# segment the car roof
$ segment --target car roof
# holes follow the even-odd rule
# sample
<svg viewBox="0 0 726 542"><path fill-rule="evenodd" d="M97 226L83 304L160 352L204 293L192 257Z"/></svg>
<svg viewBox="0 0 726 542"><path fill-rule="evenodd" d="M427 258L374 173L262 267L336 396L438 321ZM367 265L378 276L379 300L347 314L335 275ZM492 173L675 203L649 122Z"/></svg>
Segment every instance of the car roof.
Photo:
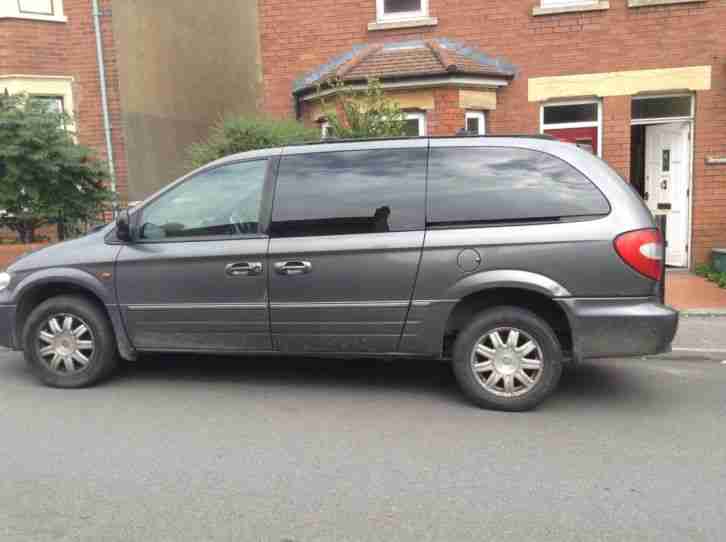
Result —
<svg viewBox="0 0 726 542"><path fill-rule="evenodd" d="M204 166L204 168L214 167L228 163L246 160L262 159L275 156L309 154L350 150L401 149L405 148L450 147L503 146L536 149L540 149L542 143L559 143L553 137L545 134L514 134L512 135L478 135L405 137L383 138L345 139L331 139L239 153L224 157ZM555 148L553 154L558 154Z"/></svg>
<svg viewBox="0 0 726 542"><path fill-rule="evenodd" d="M324 141L244 152L224 157L187 174L182 180L205 170L237 162L275 157L326 153L333 152L389 149L413 149L460 148L487 148L503 147L537 151L554 156L568 163L592 180L597 177L613 177L613 170L598 157L572 143L561 141L547 135L514 135L458 136L438 137L434 136Z"/></svg>

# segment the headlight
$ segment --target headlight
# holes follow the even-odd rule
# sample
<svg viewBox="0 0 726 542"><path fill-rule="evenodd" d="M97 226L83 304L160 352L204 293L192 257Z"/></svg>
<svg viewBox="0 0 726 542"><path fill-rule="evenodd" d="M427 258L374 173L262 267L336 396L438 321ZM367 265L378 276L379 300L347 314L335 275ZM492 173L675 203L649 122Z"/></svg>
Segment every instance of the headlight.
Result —
<svg viewBox="0 0 726 542"><path fill-rule="evenodd" d="M1 273L0 274L0 291L4 290L8 287L10 283L12 278L10 274L5 272Z"/></svg>

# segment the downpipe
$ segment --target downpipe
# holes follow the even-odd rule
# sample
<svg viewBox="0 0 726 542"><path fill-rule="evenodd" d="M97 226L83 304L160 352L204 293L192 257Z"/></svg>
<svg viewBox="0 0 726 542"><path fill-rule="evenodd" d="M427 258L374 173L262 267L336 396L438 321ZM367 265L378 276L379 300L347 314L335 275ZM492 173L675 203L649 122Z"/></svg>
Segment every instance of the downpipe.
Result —
<svg viewBox="0 0 726 542"><path fill-rule="evenodd" d="M103 121L104 125L104 132L112 195L112 214L114 219L116 218L118 206L115 163L112 142L112 129L109 111L107 89L105 63L103 49L101 26L100 18L104 15L99 8L98 0L92 0L93 19L95 36L98 68L101 96Z"/></svg>

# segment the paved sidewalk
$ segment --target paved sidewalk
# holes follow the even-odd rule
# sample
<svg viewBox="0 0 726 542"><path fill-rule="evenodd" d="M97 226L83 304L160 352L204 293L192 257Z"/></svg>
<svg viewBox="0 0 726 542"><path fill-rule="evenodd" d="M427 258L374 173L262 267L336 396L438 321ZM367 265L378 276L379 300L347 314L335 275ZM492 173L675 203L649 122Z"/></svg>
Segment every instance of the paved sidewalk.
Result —
<svg viewBox="0 0 726 542"><path fill-rule="evenodd" d="M726 361L726 318L722 317L682 315L679 322L679 329L673 344L673 352L665 357L682 359L685 357L707 359L718 361Z"/></svg>
<svg viewBox="0 0 726 542"><path fill-rule="evenodd" d="M666 277L666 303L671 306L681 311L691 311L716 313L723 312L726 316L726 289L719 288L716 284L694 274L684 271L668 271Z"/></svg>

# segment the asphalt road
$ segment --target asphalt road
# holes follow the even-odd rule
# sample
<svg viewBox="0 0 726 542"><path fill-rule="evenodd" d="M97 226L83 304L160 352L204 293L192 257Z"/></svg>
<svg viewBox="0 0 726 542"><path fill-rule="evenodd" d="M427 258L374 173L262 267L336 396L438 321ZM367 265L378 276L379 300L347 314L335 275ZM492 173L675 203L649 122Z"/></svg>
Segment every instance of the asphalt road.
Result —
<svg viewBox="0 0 726 542"><path fill-rule="evenodd" d="M558 394L537 411L520 415L481 411L462 400L447 366L410 361L395 364L312 360L156 358L125 368L117 379L97 388L69 393L42 387L32 378L18 353L0 353L0 541L196 541L219 540L367 541L428 540L455 541L651 541L723 540L726 527L726 366L715 360L614 360L589 363L565 376Z"/></svg>

